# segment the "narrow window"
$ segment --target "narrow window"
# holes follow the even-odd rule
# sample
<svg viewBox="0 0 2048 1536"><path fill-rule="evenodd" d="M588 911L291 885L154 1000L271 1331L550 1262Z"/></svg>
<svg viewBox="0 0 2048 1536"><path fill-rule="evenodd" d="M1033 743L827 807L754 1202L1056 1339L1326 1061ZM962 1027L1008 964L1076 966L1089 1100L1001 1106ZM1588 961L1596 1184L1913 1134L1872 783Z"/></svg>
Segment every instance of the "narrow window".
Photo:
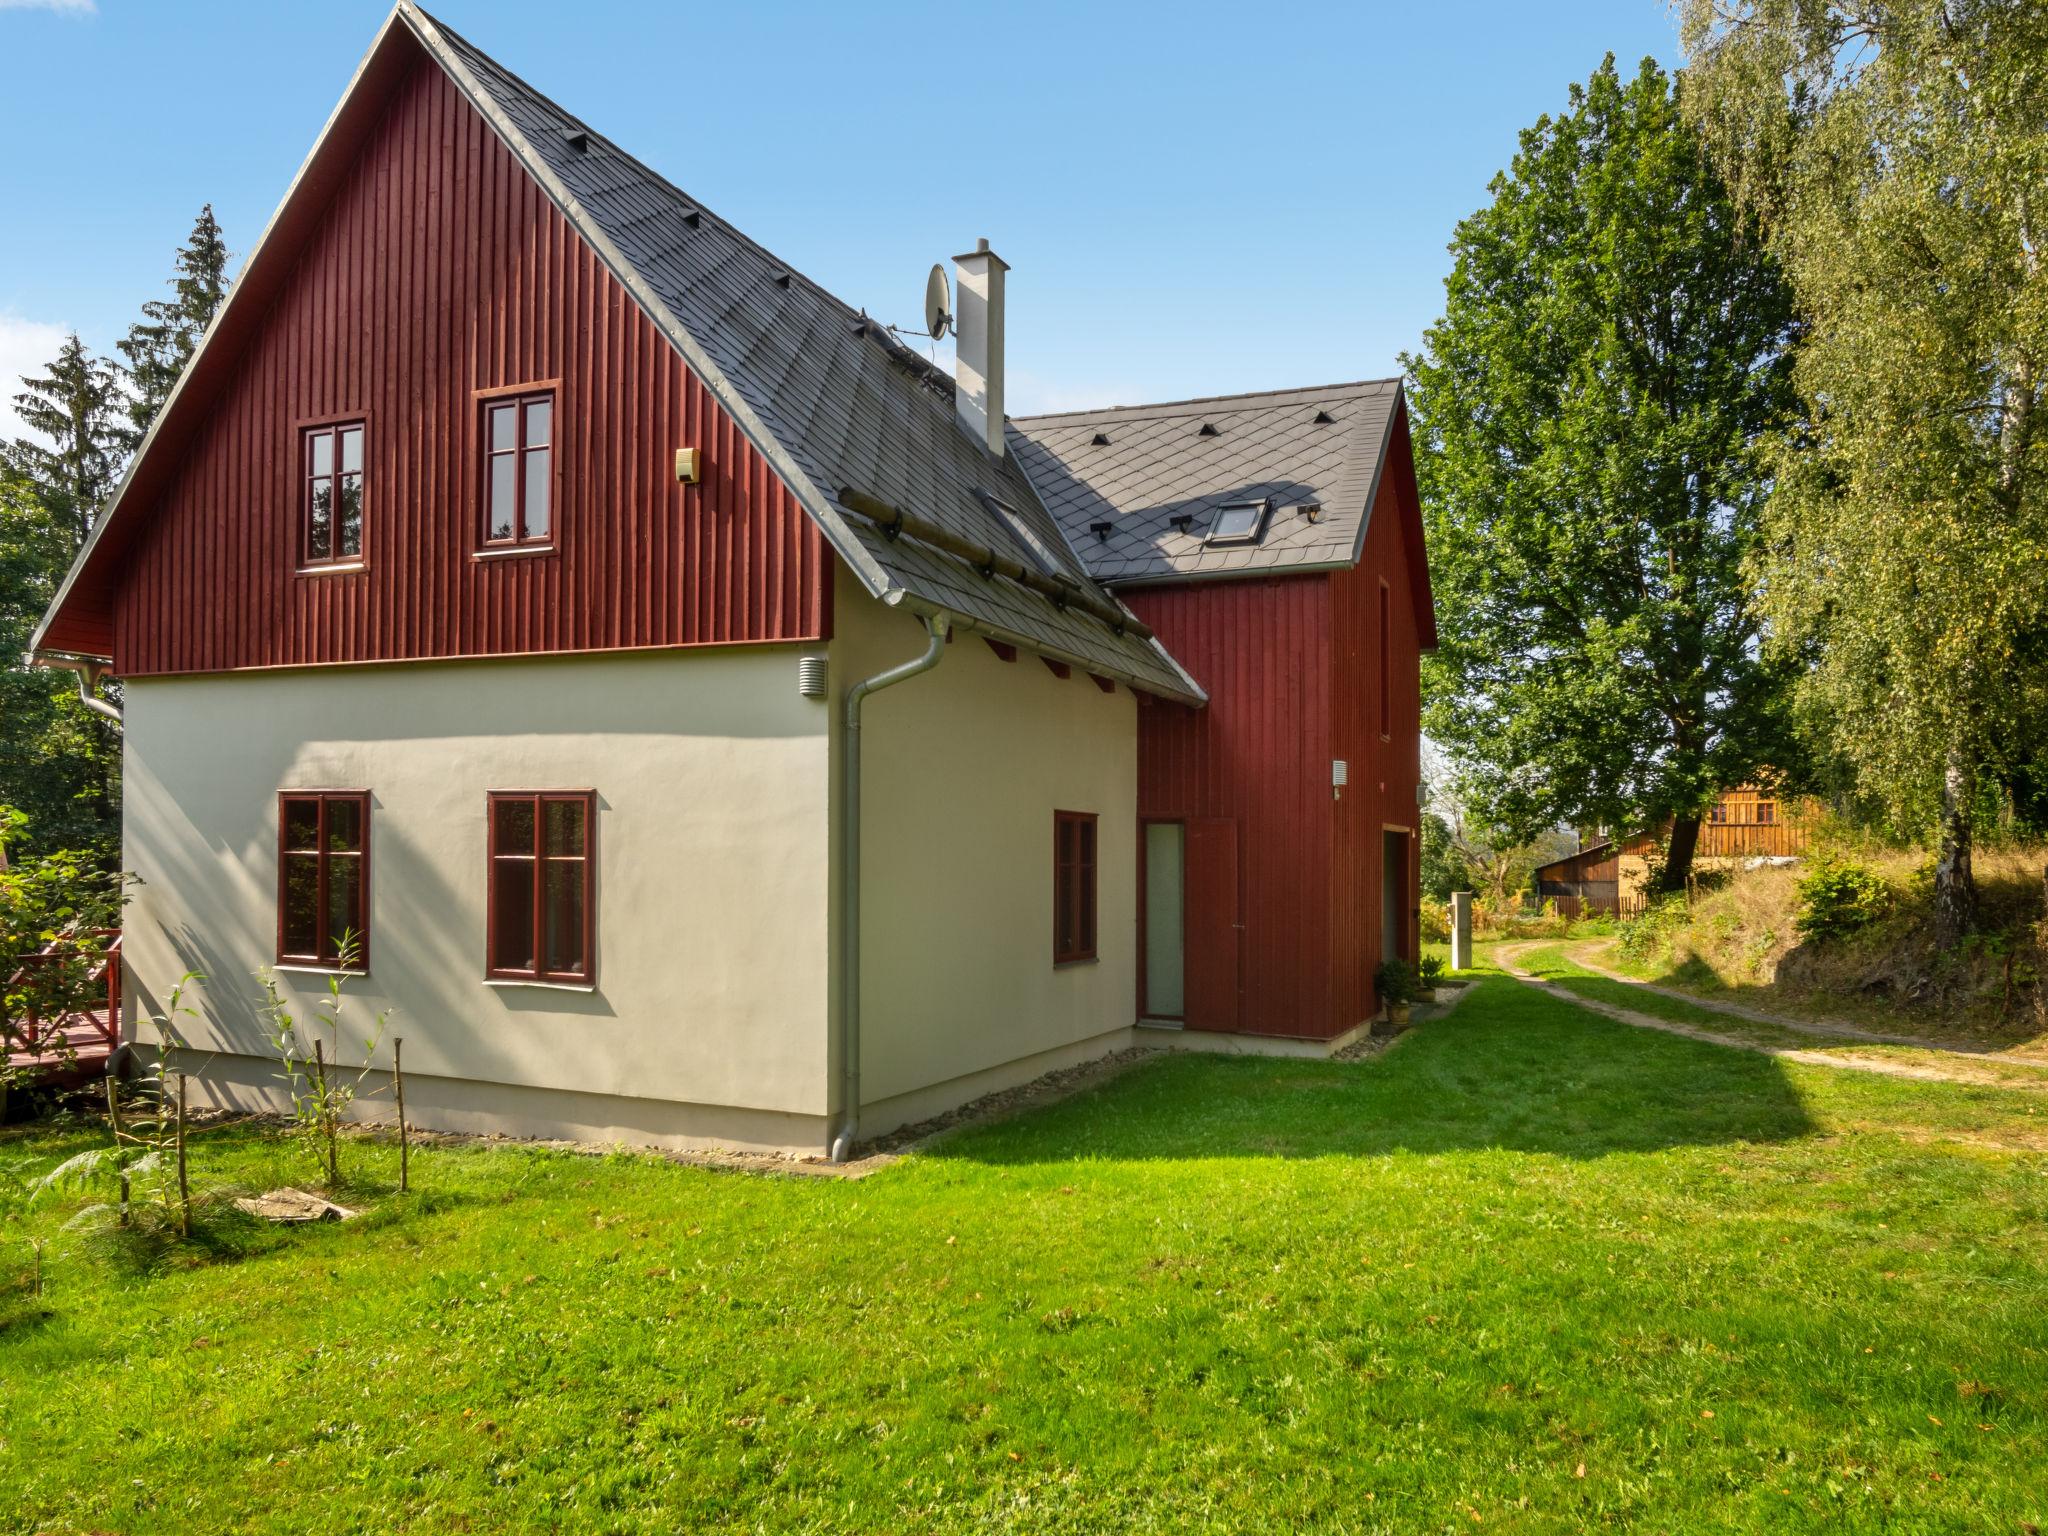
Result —
<svg viewBox="0 0 2048 1536"><path fill-rule="evenodd" d="M1717 803L1710 809L1708 819L1711 824L1726 824L1728 820L1728 810L1725 803Z"/></svg>
<svg viewBox="0 0 2048 1536"><path fill-rule="evenodd" d="M1054 963L1059 964L1096 959L1096 855L1097 815L1090 813L1055 811L1054 930Z"/></svg>
<svg viewBox="0 0 2048 1536"><path fill-rule="evenodd" d="M490 549L544 548L551 544L553 516L554 393L545 391L525 395L493 398L484 403L484 486L485 506L484 545Z"/></svg>
<svg viewBox="0 0 2048 1536"><path fill-rule="evenodd" d="M1755 816L1757 825L1772 825L1775 821L1775 803L1766 801L1758 801L1755 807Z"/></svg>
<svg viewBox="0 0 2048 1536"><path fill-rule="evenodd" d="M303 440L302 565L313 568L358 562L362 559L364 526L364 424L350 423L308 429Z"/></svg>
<svg viewBox="0 0 2048 1536"><path fill-rule="evenodd" d="M367 791L281 792L279 811L280 876L277 957L280 963L318 965L358 971L367 970L369 959L368 879L369 795Z"/></svg>
<svg viewBox="0 0 2048 1536"><path fill-rule="evenodd" d="M592 977L593 926L594 792L568 792L492 792L488 801L489 835L487 973L492 978L588 983Z"/></svg>
<svg viewBox="0 0 2048 1536"><path fill-rule="evenodd" d="M1391 646L1390 589L1383 578L1379 584L1379 702L1380 716L1379 733L1383 739L1390 739L1392 731L1391 684L1392 679Z"/></svg>

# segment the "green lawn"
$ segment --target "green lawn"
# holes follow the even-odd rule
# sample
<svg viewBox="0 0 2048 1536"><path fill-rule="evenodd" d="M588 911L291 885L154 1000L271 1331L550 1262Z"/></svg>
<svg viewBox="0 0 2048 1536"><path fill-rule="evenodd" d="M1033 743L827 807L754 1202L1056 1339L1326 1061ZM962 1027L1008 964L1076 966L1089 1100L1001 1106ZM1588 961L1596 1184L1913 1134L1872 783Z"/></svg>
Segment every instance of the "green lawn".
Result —
<svg viewBox="0 0 2048 1536"><path fill-rule="evenodd" d="M0 1303L0 1530L141 1532L744 1531L1995 1531L2048 1523L2048 1119L2041 1096L1814 1069L1617 1025L1500 978L1380 1059L1350 1065L1182 1056L1150 1064L1078 1100L954 1139L858 1183L767 1178L496 1146L426 1151L410 1205L384 1188L396 1161L381 1145L349 1148L374 1213L347 1225L262 1234L243 1256L136 1276L79 1253L53 1258L48 1295ZM250 1185L307 1177L301 1150L239 1128L194 1143L205 1176ZM51 1162L81 1138L41 1132L0 1147Z"/></svg>

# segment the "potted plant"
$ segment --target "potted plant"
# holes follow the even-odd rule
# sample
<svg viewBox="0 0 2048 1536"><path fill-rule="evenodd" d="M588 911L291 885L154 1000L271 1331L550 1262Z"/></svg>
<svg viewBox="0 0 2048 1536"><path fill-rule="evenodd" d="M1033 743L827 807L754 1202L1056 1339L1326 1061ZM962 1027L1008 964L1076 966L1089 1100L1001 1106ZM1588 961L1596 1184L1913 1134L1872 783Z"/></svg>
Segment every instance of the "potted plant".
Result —
<svg viewBox="0 0 2048 1536"><path fill-rule="evenodd" d="M1386 1008L1389 1025L1397 1031L1409 1028L1412 1004L1419 992L1416 969L1405 959L1393 958L1381 962L1375 972L1375 986Z"/></svg>
<svg viewBox="0 0 2048 1536"><path fill-rule="evenodd" d="M1438 1000L1437 988L1444 978L1445 962L1440 956L1428 955L1421 959L1418 966L1419 980L1418 1000L1432 1003Z"/></svg>

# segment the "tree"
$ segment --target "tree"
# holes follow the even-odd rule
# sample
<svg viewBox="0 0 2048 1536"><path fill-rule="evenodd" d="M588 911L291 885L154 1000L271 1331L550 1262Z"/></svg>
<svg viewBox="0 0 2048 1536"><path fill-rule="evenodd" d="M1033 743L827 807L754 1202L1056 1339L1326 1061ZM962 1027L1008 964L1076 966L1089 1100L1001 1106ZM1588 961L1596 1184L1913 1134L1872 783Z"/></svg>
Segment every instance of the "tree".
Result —
<svg viewBox="0 0 2048 1536"><path fill-rule="evenodd" d="M1433 810L1423 813L1420 844L1419 879L1421 893L1424 898L1439 903L1447 902L1455 891L1472 889L1474 877L1464 858L1455 845L1449 822L1445 816Z"/></svg>
<svg viewBox="0 0 2048 1536"><path fill-rule="evenodd" d="M1760 576L1775 644L1811 662L1799 693L1803 724L1899 822L1934 832L1936 939L1954 947L1976 921L1972 822L1985 782L2026 780L2048 728L2048 443L2039 408L2048 369L2048 281L2041 254L2048 224L2048 7L2000 0L1683 0L1682 23L1691 58L1687 106L1787 268L1807 330L1796 376L1812 422L1776 445L1780 487L1768 506Z"/></svg>
<svg viewBox="0 0 2048 1536"><path fill-rule="evenodd" d="M123 461L123 393L113 365L89 353L75 333L69 336L42 377L23 377L24 391L15 396L16 409L25 425L49 443L19 438L7 447L8 461L33 484L38 498L69 536L62 563L66 566L85 541L101 507L114 486Z"/></svg>
<svg viewBox="0 0 2048 1536"><path fill-rule="evenodd" d="M1492 182L1493 203L1458 225L1444 312L1406 365L1442 644L1425 666L1425 727L1456 759L1469 794L1515 843L1557 824L1674 825L1665 883L1683 886L1702 814L1715 793L1785 759L1785 663L1763 657L1744 573L1767 483L1758 447L1789 411L1790 296L1776 264L1756 241L1680 110L1673 82L1649 59L1625 82L1609 57L1559 116L1525 131L1510 169Z"/></svg>
<svg viewBox="0 0 2048 1536"><path fill-rule="evenodd" d="M174 275L168 281L175 297L143 304L143 318L132 325L117 349L124 355L134 392L127 411L131 425L124 442L131 451L148 431L225 298L228 285L225 276L228 252L210 203L203 208L185 245L174 256Z"/></svg>
<svg viewBox="0 0 2048 1536"><path fill-rule="evenodd" d="M27 815L28 829L15 852L43 853L66 848L90 850L110 868L117 857L119 741L109 725L79 704L69 674L26 668L20 659L71 558L73 532L67 520L52 515L29 478L0 462L0 658L0 802L17 806Z"/></svg>

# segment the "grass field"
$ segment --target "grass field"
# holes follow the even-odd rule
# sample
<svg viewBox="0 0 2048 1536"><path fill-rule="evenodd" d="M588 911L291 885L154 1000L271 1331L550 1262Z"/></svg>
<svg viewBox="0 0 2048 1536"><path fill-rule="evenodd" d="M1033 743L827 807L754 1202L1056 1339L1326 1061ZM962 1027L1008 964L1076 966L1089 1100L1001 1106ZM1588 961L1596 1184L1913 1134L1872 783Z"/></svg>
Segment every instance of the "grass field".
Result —
<svg viewBox="0 0 2048 1536"><path fill-rule="evenodd" d="M2041 1096L1833 1072L1619 1026L1500 978L1380 1059L1351 1065L1184 1056L1146 1064L1076 1100L954 1138L858 1183L770 1178L499 1146L435 1148L416 1157L417 1193L396 1196L388 1147L347 1148L369 1216L340 1226L225 1234L209 1260L134 1270L59 1243L44 1296L0 1300L0 1530L61 1532L828 1531L2019 1531L2048 1521L2048 1119ZM194 1142L205 1179L254 1187L311 1177L304 1149L237 1127ZM91 1135L41 1129L0 1143L0 1160L52 1162Z"/></svg>

